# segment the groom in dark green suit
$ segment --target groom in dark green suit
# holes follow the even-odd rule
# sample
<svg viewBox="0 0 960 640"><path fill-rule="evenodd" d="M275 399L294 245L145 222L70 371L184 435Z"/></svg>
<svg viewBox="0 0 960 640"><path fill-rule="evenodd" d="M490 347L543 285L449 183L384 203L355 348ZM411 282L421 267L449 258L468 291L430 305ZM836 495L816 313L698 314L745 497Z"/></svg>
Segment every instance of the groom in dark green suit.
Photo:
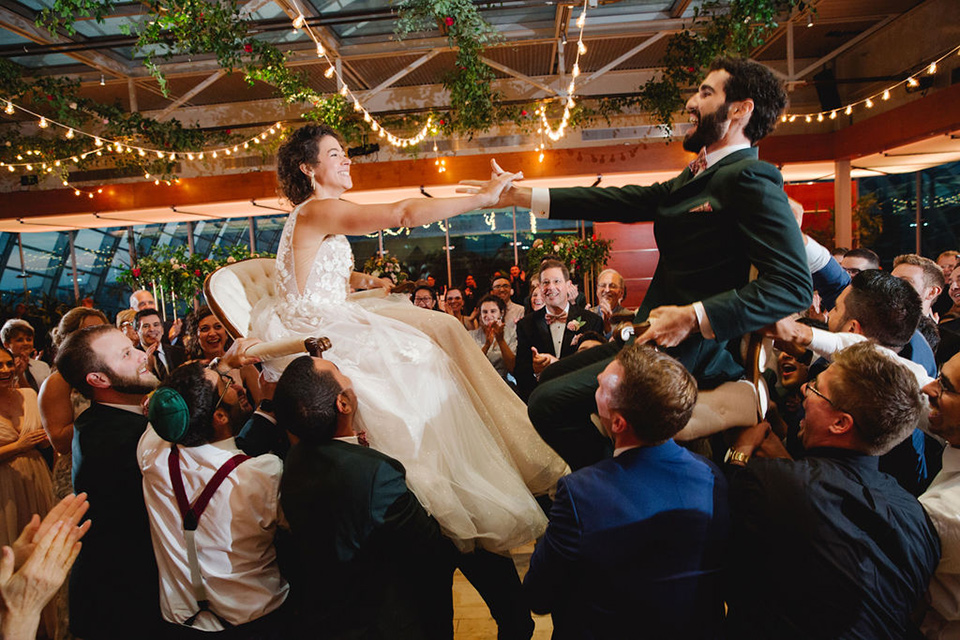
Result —
<svg viewBox="0 0 960 640"><path fill-rule="evenodd" d="M783 190L782 176L776 168L758 160L757 143L772 130L787 102L782 84L768 68L746 59L718 58L686 108L694 126L684 139L684 149L700 155L677 178L645 187L533 189L515 186L503 194L498 205L528 207L539 217L623 222L652 221L660 258L652 283L636 316L636 322L647 320L652 324L637 340L663 346L694 374L701 389L708 389L743 375L736 348L740 337L810 306L813 290L802 237ZM595 411L596 376L605 368L619 347L612 344L586 351L547 368L529 402L530 417L540 434L565 458L600 460L609 444L589 425L588 416ZM756 268L757 278L751 279L751 267Z"/></svg>

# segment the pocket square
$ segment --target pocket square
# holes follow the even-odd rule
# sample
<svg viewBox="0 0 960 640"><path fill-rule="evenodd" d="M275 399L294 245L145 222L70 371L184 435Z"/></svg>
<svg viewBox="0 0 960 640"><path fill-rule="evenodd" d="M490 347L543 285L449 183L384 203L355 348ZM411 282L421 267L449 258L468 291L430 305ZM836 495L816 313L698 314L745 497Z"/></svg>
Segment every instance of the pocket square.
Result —
<svg viewBox="0 0 960 640"><path fill-rule="evenodd" d="M709 201L695 207L688 211L692 213L697 212L712 212L713 209Z"/></svg>

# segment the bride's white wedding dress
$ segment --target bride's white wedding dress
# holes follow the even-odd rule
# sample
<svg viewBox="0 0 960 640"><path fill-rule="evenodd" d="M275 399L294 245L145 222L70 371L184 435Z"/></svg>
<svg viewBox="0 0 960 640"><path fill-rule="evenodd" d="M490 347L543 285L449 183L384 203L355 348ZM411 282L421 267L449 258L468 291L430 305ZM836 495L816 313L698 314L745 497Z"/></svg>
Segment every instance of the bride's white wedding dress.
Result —
<svg viewBox="0 0 960 640"><path fill-rule="evenodd" d="M547 520L530 493L548 492L567 468L561 459L540 439L527 418L524 405L503 382L470 337L451 316L417 308L405 300L382 297L355 301L348 298L348 280L353 270L353 255L345 236L327 236L320 244L302 293L298 287L291 239L302 204L289 215L279 244L277 257L278 297L260 301L253 311L251 334L266 341L298 335L328 336L333 346L323 355L352 380L359 402L357 421L372 447L404 463L408 483L423 505L461 549L468 550L475 544L500 553L533 540L543 532ZM265 376L276 379L289 360L264 362Z"/></svg>

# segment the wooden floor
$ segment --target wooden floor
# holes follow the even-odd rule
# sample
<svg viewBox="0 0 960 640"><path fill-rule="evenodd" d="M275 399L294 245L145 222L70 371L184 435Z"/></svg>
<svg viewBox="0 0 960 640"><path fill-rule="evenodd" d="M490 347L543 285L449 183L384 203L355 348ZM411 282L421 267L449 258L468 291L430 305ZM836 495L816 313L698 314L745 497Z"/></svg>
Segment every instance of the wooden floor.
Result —
<svg viewBox="0 0 960 640"><path fill-rule="evenodd" d="M454 640L496 640L497 627L481 597L459 570L454 576L453 589L454 617ZM539 616L534 614L536 629L533 636L534 640L550 640L553 628L552 621L549 615ZM525 575L534 546L532 543L511 552L521 578Z"/></svg>

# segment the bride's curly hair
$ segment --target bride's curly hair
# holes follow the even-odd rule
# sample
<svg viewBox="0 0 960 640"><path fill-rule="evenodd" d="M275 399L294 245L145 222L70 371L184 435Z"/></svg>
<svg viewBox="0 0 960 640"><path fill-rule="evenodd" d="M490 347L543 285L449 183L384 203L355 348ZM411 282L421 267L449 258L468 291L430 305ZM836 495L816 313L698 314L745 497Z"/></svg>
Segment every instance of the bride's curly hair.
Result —
<svg viewBox="0 0 960 640"><path fill-rule="evenodd" d="M313 165L317 163L319 151L319 141L325 136L331 136L343 145L343 142L338 132L325 125L309 124L293 132L278 150L277 165L277 173L280 191L294 206L308 199L314 191L309 177L300 170L300 164Z"/></svg>

